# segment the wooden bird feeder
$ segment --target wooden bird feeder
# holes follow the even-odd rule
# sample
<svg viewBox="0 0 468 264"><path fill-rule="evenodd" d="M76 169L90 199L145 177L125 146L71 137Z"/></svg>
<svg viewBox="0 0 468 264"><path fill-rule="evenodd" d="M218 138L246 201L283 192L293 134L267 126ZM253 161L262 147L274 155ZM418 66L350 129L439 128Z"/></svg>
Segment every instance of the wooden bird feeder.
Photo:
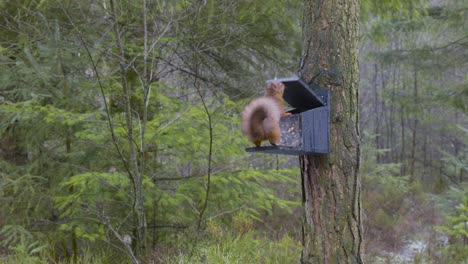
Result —
<svg viewBox="0 0 468 264"><path fill-rule="evenodd" d="M246 152L259 152L273 154L300 155L309 154L325 154L329 153L330 117L330 90L317 87L309 87L304 81L297 77L284 78L271 80L267 82L282 82L285 86L285 90L283 96L284 100L294 109L287 111L293 114L280 120L281 138L279 146L266 146L246 148Z"/></svg>

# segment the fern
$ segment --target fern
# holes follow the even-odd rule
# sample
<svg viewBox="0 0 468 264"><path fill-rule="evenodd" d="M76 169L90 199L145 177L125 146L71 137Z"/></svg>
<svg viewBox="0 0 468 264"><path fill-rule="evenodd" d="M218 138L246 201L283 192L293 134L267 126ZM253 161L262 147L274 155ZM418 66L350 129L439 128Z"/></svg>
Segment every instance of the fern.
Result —
<svg viewBox="0 0 468 264"><path fill-rule="evenodd" d="M42 253L46 248L47 250L48 245L36 240L33 234L20 225L5 225L0 231L0 236L4 237L4 239L0 241L0 245L7 248L16 254L23 255L37 255Z"/></svg>

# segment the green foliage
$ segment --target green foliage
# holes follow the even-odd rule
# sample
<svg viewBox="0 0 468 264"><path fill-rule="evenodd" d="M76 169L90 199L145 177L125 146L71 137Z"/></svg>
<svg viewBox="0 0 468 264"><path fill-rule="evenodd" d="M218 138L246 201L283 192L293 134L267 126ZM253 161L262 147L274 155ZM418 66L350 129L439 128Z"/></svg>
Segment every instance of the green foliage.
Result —
<svg viewBox="0 0 468 264"><path fill-rule="evenodd" d="M458 185L459 184L463 184L466 180L466 173L468 170L468 148L466 145L462 145L459 149L458 153L454 155L445 151L442 151L443 155L443 160L445 165L444 168L446 177L453 183ZM455 130L462 133L461 137L466 141L468 138L468 129L458 125Z"/></svg>
<svg viewBox="0 0 468 264"><path fill-rule="evenodd" d="M290 212L297 207L296 196L298 192L297 171L281 166L270 158L253 159L243 151L248 142L239 130L239 113L245 103L232 100L256 94L266 79L295 71L300 48L300 0L278 1L150 1L6 1L0 2L0 17L4 26L0 40L0 192L4 201L0 205L0 227L19 226L28 231L40 225L39 234L49 237L48 246L33 261L51 258L53 262L115 263L115 259L106 258L99 255L118 256L124 259L134 253L141 259L138 243L165 244L174 249L180 241L189 246L198 222L202 222L200 233L215 222L224 229L247 230L276 212ZM28 262L24 254L35 251L37 243L19 240L12 240L8 253L13 261ZM140 240L142 218L148 224L147 231L153 235ZM208 174L211 174L210 197L206 196ZM208 206L202 220L200 211L207 198ZM133 241L128 247L122 241L126 235ZM250 246L257 243L253 238L249 238Z"/></svg>
<svg viewBox="0 0 468 264"><path fill-rule="evenodd" d="M426 12L425 6L426 0L419 1L403 0L389 0L379 1L365 0L361 2L361 12L360 17L363 25L366 29L365 36L375 43L381 45L387 43L394 36L388 33L393 30L397 30L405 32L409 32L422 27L421 18L421 14L425 14Z"/></svg>
<svg viewBox="0 0 468 264"><path fill-rule="evenodd" d="M263 83L265 79L271 78L276 76L295 72L300 50L300 26L299 28L302 1L293 0L283 1L257 1L209 0L199 4L194 2L187 7L187 11L190 15L181 20L181 24L185 27L184 35L177 35L178 39L187 45L187 51L192 53L192 60L199 63L199 72L204 77L217 80L220 84L218 89L234 98L244 97L255 94L256 90L252 88L252 83ZM214 71L207 71L207 69L217 69Z"/></svg>
<svg viewBox="0 0 468 264"><path fill-rule="evenodd" d="M60 230L65 231L72 231L79 238L92 241L98 239L105 240L106 225L115 224L103 219L117 217L122 215L113 212L125 212L125 209L130 210L131 206L128 202L132 201L128 198L129 194L125 192L129 184L128 178L119 173L83 173L85 174L74 175L62 183L63 187L68 190L68 194L55 197L56 207L61 213L60 217L67 220L60 225Z"/></svg>
<svg viewBox="0 0 468 264"><path fill-rule="evenodd" d="M368 238L367 243L373 247L366 253L370 256L374 254L381 256L380 251L386 248L398 246L401 241L401 237L406 235L404 224L411 211L411 202L407 198L413 191L414 185L409 184L409 176L400 176L401 164L389 163L377 163L377 155L382 155L390 150L386 150L376 149L372 144L375 136L367 134L366 132L362 149L362 161L361 165L362 181L362 204L365 217L364 224ZM373 262L377 259L371 258Z"/></svg>
<svg viewBox="0 0 468 264"><path fill-rule="evenodd" d="M386 0L377 2L375 1L363 0L365 1L361 1L361 18L364 22L372 18L380 17L384 19L390 19L400 17L412 17L416 18L420 15L421 11L421 7L426 1L397 0Z"/></svg>
<svg viewBox="0 0 468 264"><path fill-rule="evenodd" d="M468 193L464 195L461 205L460 203L455 209L456 209L455 215L448 216L447 222L448 220L449 227L442 228L442 230L448 233L448 234L456 239L460 239L465 240L468 238L468 231L467 227L468 219Z"/></svg>
<svg viewBox="0 0 468 264"><path fill-rule="evenodd" d="M5 225L0 231L0 236L2 237L2 241L0 241L0 245L9 249L15 255L23 261L25 261L21 263L37 263L39 260L39 256L47 249L48 245L36 239L34 235L22 226L18 225Z"/></svg>
<svg viewBox="0 0 468 264"><path fill-rule="evenodd" d="M296 262L300 252L300 243L287 236L277 241L270 241L256 235L255 232L249 232L241 236L235 236L231 234L226 234L219 238L214 237L207 241L201 243L196 249L192 257L184 254L179 254L178 256L165 260L164 263L270 263L268 264L292 263Z"/></svg>
<svg viewBox="0 0 468 264"><path fill-rule="evenodd" d="M443 249L444 255L448 263L464 263L468 258L468 243L467 245L468 237L468 193L466 190L466 186L461 186L465 189L460 189L452 188L447 194L447 200L440 200L446 212L446 218L445 225L436 227L436 229L443 232L449 236L448 243ZM450 203L459 203L454 206L450 206Z"/></svg>
<svg viewBox="0 0 468 264"><path fill-rule="evenodd" d="M366 211L372 219L368 224L374 226L375 228L387 230L388 233L399 224L400 218L408 208L405 205L405 198L409 193L409 177L399 176L400 164L373 164L373 170L368 172L362 176L362 184L366 191L365 197L363 200L363 205Z"/></svg>
<svg viewBox="0 0 468 264"><path fill-rule="evenodd" d="M63 259L54 261L54 263L61 264L83 264L94 263L111 264L117 261L120 263L128 263L121 260L123 259L113 258L110 256L110 252L88 249L84 249L82 254L78 258L74 259ZM18 263L31 264L46 264L51 262L50 256L43 254L38 256L34 255L24 254L18 253L14 253L0 259L0 263L5 264L14 264Z"/></svg>

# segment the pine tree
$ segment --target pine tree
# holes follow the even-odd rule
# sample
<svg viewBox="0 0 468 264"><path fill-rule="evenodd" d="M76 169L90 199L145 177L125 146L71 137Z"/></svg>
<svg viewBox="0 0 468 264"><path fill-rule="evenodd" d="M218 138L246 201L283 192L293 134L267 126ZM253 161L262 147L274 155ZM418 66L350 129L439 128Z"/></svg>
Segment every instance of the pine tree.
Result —
<svg viewBox="0 0 468 264"><path fill-rule="evenodd" d="M349 1L305 0L302 48L302 63L300 71L302 78L309 83L331 90L331 104L330 153L326 155L309 155L300 157L304 208L302 263L362 263L361 256L361 245L362 241L359 162L360 147L358 121L358 58L357 49L359 29L359 1Z"/></svg>

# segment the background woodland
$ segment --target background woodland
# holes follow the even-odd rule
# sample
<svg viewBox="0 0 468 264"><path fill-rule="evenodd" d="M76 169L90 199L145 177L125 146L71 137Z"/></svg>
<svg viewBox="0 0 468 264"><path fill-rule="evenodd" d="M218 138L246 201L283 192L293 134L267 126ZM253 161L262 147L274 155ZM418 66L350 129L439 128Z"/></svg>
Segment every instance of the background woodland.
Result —
<svg viewBox="0 0 468 264"><path fill-rule="evenodd" d="M240 113L248 101L262 94L265 80L296 75L301 56L301 1L208 0L204 1L165 0L82 0L2 0L0 8L0 263L204 263L297 263L301 250L301 186L298 157L245 153L244 148L250 144L240 130ZM362 1L361 6L360 72L360 124L362 145L361 162L364 243L364 261L368 263L468 263L468 126L467 122L468 2L464 0L412 1L408 0Z"/></svg>

